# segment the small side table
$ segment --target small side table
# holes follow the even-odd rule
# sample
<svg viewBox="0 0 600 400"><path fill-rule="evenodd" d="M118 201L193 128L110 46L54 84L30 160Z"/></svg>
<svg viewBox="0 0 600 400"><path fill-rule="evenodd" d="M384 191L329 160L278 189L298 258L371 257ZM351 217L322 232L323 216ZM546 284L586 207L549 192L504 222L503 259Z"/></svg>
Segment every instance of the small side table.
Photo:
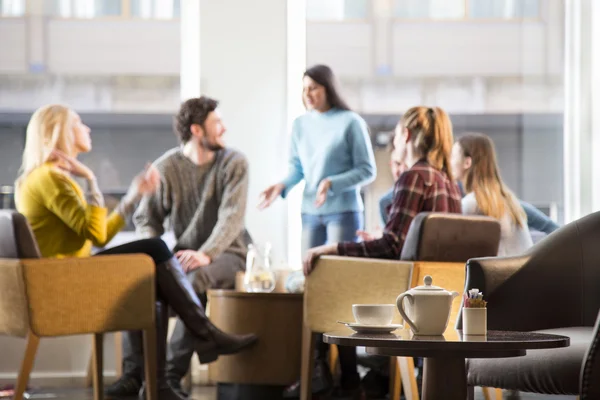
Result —
<svg viewBox="0 0 600 400"><path fill-rule="evenodd" d="M564 336L531 332L488 331L487 336L463 336L461 331L449 330L442 336L416 336L406 329L401 329L388 334L357 334L348 329L324 334L324 341L331 344L367 347L367 353L376 355L424 357L423 400L465 400L467 396L467 380L465 358L495 358L524 356L527 349L542 349L566 347L570 346L570 339Z"/></svg>
<svg viewBox="0 0 600 400"><path fill-rule="evenodd" d="M209 366L209 379L215 382L240 384L286 386L294 382L300 377L303 298L302 294L279 293L252 293L229 290L208 290L208 304L211 322L227 333L254 333L258 335L258 343L250 349L234 355L222 356Z"/></svg>

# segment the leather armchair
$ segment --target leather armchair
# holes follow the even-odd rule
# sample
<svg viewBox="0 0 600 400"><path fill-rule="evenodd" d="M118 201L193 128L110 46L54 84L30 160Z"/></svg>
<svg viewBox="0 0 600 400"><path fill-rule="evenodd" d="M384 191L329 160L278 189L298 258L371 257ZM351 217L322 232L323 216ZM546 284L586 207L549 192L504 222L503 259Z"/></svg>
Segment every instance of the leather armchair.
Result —
<svg viewBox="0 0 600 400"><path fill-rule="evenodd" d="M547 394L580 395L581 399L600 399L600 316L600 211L564 226L533 247L523 256L514 257L470 259L467 264L466 289L478 288L488 301L488 330L533 331L559 334L571 337L571 346L567 348L547 350L532 350L522 357L489 360L481 359L467 360L469 386L484 386ZM460 315L455 326L461 328Z"/></svg>

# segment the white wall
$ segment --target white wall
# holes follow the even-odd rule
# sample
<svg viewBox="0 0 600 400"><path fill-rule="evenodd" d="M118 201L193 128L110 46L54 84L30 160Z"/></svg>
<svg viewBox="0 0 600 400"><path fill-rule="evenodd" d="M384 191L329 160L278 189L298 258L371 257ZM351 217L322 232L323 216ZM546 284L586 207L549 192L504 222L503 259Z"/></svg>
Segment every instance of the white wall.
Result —
<svg viewBox="0 0 600 400"><path fill-rule="evenodd" d="M456 23L430 22L432 23L396 23L393 28L393 55L392 62L395 76L424 77L432 77L449 76L453 77L472 76L500 76L541 75L545 74L545 26L542 22L521 23L497 22L460 24Z"/></svg>
<svg viewBox="0 0 600 400"><path fill-rule="evenodd" d="M346 23L315 22L307 24L307 64L329 64L340 77L357 79L370 77L373 73L373 26L368 23Z"/></svg>
<svg viewBox="0 0 600 400"><path fill-rule="evenodd" d="M7 18L5 19L0 19L0 73L4 74L17 73L25 73L27 70L27 56L26 51L27 47L26 24L24 19L11 19Z"/></svg>
<svg viewBox="0 0 600 400"><path fill-rule="evenodd" d="M44 338L40 342L35 361L35 365L31 377L31 386L71 386L84 384L89 359L92 347L92 337L88 335L59 338ZM0 359L0 384L14 384L21 361L25 351L26 340L24 339L0 336L0 351L2 355ZM106 377L114 376L115 362L114 340L112 333L105 336L104 361Z"/></svg>
<svg viewBox="0 0 600 400"><path fill-rule="evenodd" d="M57 75L71 75L112 76L117 75L154 76L159 75L170 76L179 75L179 23L175 21L147 20L89 20L45 19L33 18L10 18L0 19L0 74L28 73L31 65L43 67L45 72ZM41 30L40 36L30 40L28 33L34 31L34 26ZM31 46L36 48L35 54L27 51Z"/></svg>
<svg viewBox="0 0 600 400"><path fill-rule="evenodd" d="M48 70L57 74L80 75L101 75L107 73L114 75L177 75L179 71L179 24L173 21L141 20L128 21L114 20L103 21L69 20L49 20L47 27L47 38Z"/></svg>

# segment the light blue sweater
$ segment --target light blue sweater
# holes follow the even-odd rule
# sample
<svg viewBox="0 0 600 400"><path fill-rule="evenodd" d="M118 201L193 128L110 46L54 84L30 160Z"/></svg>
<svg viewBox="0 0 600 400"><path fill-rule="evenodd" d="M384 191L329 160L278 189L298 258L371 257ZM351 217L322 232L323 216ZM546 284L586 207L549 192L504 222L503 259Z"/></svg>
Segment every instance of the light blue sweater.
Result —
<svg viewBox="0 0 600 400"><path fill-rule="evenodd" d="M375 160L366 123L359 115L351 111L331 109L323 113L310 111L299 117L293 122L289 169L288 176L282 182L285 186L282 197L286 197L290 190L303 179L306 181L302 204L302 214L321 215L353 211L362 211L364 207L360 194L360 187L372 181L376 174ZM325 204L318 208L314 206L318 184L325 178L329 178L332 184Z"/></svg>

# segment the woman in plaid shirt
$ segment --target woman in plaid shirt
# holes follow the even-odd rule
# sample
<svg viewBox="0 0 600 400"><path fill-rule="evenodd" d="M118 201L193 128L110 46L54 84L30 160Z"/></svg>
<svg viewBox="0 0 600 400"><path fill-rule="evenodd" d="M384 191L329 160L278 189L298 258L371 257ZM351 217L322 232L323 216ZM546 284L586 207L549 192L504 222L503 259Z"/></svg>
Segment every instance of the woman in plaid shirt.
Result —
<svg viewBox="0 0 600 400"><path fill-rule="evenodd" d="M409 109L400 120L395 131L394 143L396 155L410 168L400 176L395 184L393 201L382 237L378 238L368 237L361 243L344 242L316 247L308 251L304 260L304 273L308 276L314 267L316 259L322 255L338 255L375 258L399 259L408 230L413 218L420 212L438 212L461 213L461 194L451 172L450 161L453 138L451 122L446 112L437 107L431 108L420 106Z"/></svg>

